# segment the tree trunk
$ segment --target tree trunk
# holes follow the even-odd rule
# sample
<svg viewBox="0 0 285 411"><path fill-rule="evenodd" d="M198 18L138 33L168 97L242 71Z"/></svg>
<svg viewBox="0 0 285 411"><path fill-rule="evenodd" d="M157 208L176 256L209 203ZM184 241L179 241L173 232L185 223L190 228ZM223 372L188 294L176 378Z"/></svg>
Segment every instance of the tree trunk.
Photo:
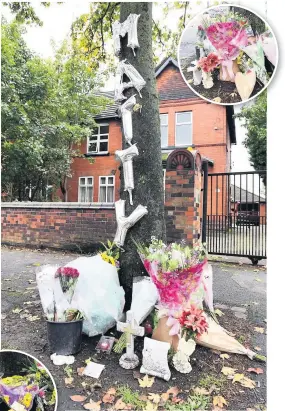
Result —
<svg viewBox="0 0 285 411"><path fill-rule="evenodd" d="M126 89L125 94L126 98L136 94L136 102L142 105L141 112L133 112L132 118L133 128L133 137L132 144L137 143L139 155L133 159L134 180L135 188L133 192L133 206L130 205L128 193L124 191L123 174L121 170L121 183L120 198L126 200L126 216L130 215L137 205L141 204L147 207L148 213L128 231L124 246L125 252L121 252L121 268L119 272L121 284L124 288L126 295L126 301L125 310L129 309L131 303L133 278L142 275L147 275L145 271L131 237L137 242L149 244L152 235L165 241L166 234L164 216L164 194L159 113L159 102L157 94L152 45L152 3L144 2L137 3L133 2L122 3L120 11L120 22L125 21L130 13L141 14L138 23L138 39L140 46L136 51L135 57L131 48L127 47L127 35L121 39L121 51L120 60L126 59L140 74L147 83L141 91L142 99L134 88ZM123 136L123 149L128 147Z"/></svg>

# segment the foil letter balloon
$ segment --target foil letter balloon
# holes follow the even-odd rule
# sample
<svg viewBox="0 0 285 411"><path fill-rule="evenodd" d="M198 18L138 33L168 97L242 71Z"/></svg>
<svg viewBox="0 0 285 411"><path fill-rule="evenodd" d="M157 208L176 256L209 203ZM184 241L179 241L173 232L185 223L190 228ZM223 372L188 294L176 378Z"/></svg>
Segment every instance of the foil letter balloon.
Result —
<svg viewBox="0 0 285 411"><path fill-rule="evenodd" d="M133 49L134 56L135 54L134 49L139 47L137 32L137 26L140 15L134 14L130 14L126 20L122 24L118 21L114 22L112 26L113 33L113 37L115 52L116 57L120 53L121 47L120 37L124 37L128 32L128 42L127 46Z"/></svg>
<svg viewBox="0 0 285 411"><path fill-rule="evenodd" d="M116 158L120 160L121 161L123 166L124 180L124 191L128 191L129 193L130 200L130 204L133 205L132 195L132 191L134 188L133 164L133 157L137 156L139 153L136 145L133 145L128 148L124 150L117 150L115 153Z"/></svg>
<svg viewBox="0 0 285 411"><path fill-rule="evenodd" d="M132 124L132 112L133 108L136 103L135 95L134 95L128 99L121 107L121 111L123 127L124 135L126 141L130 146L132 139L133 135Z"/></svg>
<svg viewBox="0 0 285 411"><path fill-rule="evenodd" d="M127 88L134 87L138 92L141 98L142 97L140 93L141 89L145 86L146 82L138 72L132 65L127 63L123 60L124 61L120 61L116 72L115 85L115 91L114 100L119 101L127 98L123 95L123 91ZM123 76L124 74L131 80L127 83L123 82Z"/></svg>
<svg viewBox="0 0 285 411"><path fill-rule="evenodd" d="M123 247L128 229L141 219L142 217L148 213L147 208L139 204L134 211L133 211L129 217L125 217L125 200L121 200L115 201L115 206L117 225L117 229L116 234L114 239L114 243L119 247Z"/></svg>

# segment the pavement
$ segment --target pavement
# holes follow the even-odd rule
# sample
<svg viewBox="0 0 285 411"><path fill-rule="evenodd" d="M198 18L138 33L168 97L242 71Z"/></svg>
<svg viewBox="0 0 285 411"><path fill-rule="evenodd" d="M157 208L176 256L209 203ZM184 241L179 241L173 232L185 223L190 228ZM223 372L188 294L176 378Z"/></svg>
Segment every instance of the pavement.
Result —
<svg viewBox="0 0 285 411"><path fill-rule="evenodd" d="M39 314L41 309L35 282L35 272L46 264L53 264L62 265L74 259L79 255L57 251L43 250L31 250L16 248L2 247L2 313L1 317L3 321L2 330L2 349L19 349L36 356L40 359L45 349L46 341L45 331L34 323L34 341L30 342L25 333L25 325L24 320L17 326L8 321L4 321L16 307L25 307L24 302L28 305L30 299L38 308ZM254 266L241 261L235 262L225 261L211 261L213 269L213 287L215 307L223 312L230 311L241 321L245 320L251 323L253 327L262 327L266 330L266 267L262 265ZM262 355L266 355L266 333L262 334L253 332L251 345L260 347ZM58 411L65 411L64 400Z"/></svg>

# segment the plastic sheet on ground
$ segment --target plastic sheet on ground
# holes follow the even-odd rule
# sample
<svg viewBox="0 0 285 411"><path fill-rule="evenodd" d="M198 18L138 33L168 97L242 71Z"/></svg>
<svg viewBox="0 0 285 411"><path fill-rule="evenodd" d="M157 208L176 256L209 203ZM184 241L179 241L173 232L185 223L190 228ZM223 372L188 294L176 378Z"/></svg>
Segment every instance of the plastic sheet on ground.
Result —
<svg viewBox="0 0 285 411"><path fill-rule="evenodd" d="M202 334L199 339L195 339L196 343L200 345L208 348L225 352L232 353L247 355L250 359L254 358L255 354L254 352L246 348L242 345L234 338L229 335L226 330L214 321L211 317L207 316L207 320L209 325L208 332Z"/></svg>

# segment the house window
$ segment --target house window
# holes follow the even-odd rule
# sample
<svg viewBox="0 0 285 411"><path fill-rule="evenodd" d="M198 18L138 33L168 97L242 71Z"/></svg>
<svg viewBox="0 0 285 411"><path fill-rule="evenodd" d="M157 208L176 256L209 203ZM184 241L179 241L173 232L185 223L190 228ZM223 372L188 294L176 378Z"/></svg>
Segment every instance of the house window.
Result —
<svg viewBox="0 0 285 411"><path fill-rule="evenodd" d="M176 146L188 146L192 144L192 112L178 112L180 113L176 113Z"/></svg>
<svg viewBox="0 0 285 411"><path fill-rule="evenodd" d="M99 202L104 203L112 203L115 201L114 198L114 184L115 186L114 176L100 176L99 179Z"/></svg>
<svg viewBox="0 0 285 411"><path fill-rule="evenodd" d="M87 140L87 153L95 154L104 154L108 153L108 145L109 129L109 125L107 124L100 124L94 129L92 134Z"/></svg>
<svg viewBox="0 0 285 411"><path fill-rule="evenodd" d="M161 147L167 147L168 145L168 114L160 114L160 122L161 140Z"/></svg>
<svg viewBox="0 0 285 411"><path fill-rule="evenodd" d="M79 180L78 202L93 202L93 177L80 177Z"/></svg>

